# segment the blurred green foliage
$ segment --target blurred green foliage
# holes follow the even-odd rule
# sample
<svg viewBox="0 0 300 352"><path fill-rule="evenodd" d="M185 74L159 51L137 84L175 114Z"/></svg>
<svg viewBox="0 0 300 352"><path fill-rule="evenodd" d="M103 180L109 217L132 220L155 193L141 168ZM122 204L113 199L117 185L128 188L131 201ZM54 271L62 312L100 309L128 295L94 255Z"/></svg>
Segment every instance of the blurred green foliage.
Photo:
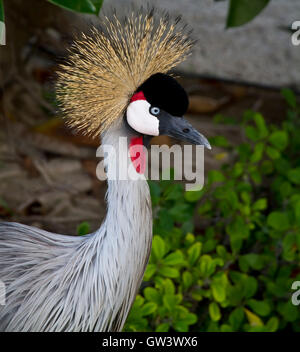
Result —
<svg viewBox="0 0 300 352"><path fill-rule="evenodd" d="M77 226L77 235L79 236L83 236L89 233L90 231L90 224L87 222L85 221L81 223Z"/></svg>
<svg viewBox="0 0 300 352"><path fill-rule="evenodd" d="M4 22L4 11L3 0L0 0L0 21Z"/></svg>
<svg viewBox="0 0 300 352"><path fill-rule="evenodd" d="M300 161L299 154L300 146L299 107L292 91L285 89L282 93L288 104L287 116L280 127L267 123L260 113L249 111L245 112L242 124L246 141L237 147L233 147L223 136L210 139L213 145L223 146L235 154L235 161L231 164L224 165L221 170L211 170L202 191L185 192L182 186L171 181L149 182L153 203L154 225L153 229L154 235L151 257L147 267L142 288L132 308L125 326L125 331L255 331L300 330L300 308L291 304L292 282L300 279ZM196 228L194 223L199 223L201 227Z"/></svg>
<svg viewBox="0 0 300 352"><path fill-rule="evenodd" d="M231 27L235 27L243 25L249 22L255 18L266 6L271 0L230 0L228 13L227 16L226 26L227 28Z"/></svg>
<svg viewBox="0 0 300 352"><path fill-rule="evenodd" d="M102 6L103 2L103 0L48 0L48 2L52 3L59 6L67 9L70 10L82 13L93 14L98 15Z"/></svg>

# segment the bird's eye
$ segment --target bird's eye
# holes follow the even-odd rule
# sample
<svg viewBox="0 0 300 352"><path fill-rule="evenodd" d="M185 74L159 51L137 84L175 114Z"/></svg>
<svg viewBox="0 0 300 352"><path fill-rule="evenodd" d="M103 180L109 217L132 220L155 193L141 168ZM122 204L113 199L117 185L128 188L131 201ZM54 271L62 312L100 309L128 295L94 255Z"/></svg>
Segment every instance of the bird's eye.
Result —
<svg viewBox="0 0 300 352"><path fill-rule="evenodd" d="M157 107L151 107L150 109L150 113L153 115L157 116L160 112L160 109Z"/></svg>

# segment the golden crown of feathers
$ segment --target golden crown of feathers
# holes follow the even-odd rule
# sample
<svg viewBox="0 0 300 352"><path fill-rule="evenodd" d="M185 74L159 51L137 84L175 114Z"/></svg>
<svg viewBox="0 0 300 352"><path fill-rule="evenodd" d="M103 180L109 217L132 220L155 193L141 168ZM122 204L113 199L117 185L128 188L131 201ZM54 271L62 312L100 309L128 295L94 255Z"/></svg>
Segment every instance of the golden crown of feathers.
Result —
<svg viewBox="0 0 300 352"><path fill-rule="evenodd" d="M89 35L82 34L81 38L76 40L71 47L68 61L60 66L61 70L58 74L57 89L57 96L64 114L67 118L70 125L80 130L85 134L98 135L124 114L132 96L140 85L152 75L159 72L165 73L185 59L190 52L193 42L186 31L186 26L182 25L179 17L173 19L166 13L160 14L153 9L146 12L142 8L138 13L133 12L121 21L115 13L111 19L105 16L101 22L101 29L93 28Z"/></svg>

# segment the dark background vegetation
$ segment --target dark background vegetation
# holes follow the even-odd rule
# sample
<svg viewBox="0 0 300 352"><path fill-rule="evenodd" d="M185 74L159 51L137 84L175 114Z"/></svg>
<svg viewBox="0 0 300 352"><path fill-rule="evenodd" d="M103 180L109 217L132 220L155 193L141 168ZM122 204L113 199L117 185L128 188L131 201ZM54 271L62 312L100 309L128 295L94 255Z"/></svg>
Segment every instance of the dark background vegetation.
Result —
<svg viewBox="0 0 300 352"><path fill-rule="evenodd" d="M189 75L181 75L180 81L191 96L188 119L209 138L214 150L205 154L206 181L203 190L196 192L185 192L182 184L169 181L149 182L153 204L154 228L153 249L141 289L127 321L124 331L300 331L299 307L291 304L292 283L300 279L299 253L300 245L300 227L299 99L296 91L287 87L268 88ZM78 28L84 30L101 10L102 0L71 0L31 1L0 0L0 21L5 21L7 45L0 48L0 219L25 223L59 233L83 235L96 229L105 215L104 195L107 185L97 179L95 173L97 162L94 153L100 141L84 137L66 128L57 109L54 87L57 64L66 57L72 35ZM228 4L228 13L224 28L233 28L247 24L268 5L269 0L230 0ZM154 143L171 145L174 141L168 138L159 138ZM81 13L95 15L92 20Z"/></svg>

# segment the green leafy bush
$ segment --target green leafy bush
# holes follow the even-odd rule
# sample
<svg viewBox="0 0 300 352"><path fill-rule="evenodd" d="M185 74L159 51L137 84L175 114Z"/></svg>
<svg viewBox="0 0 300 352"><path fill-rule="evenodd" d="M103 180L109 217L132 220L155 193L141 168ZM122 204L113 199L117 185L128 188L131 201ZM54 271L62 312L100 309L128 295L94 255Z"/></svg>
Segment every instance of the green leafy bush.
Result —
<svg viewBox="0 0 300 352"><path fill-rule="evenodd" d="M233 164L224 165L221 170L211 170L203 190L195 192L185 192L182 186L171 181L149 182L152 197L154 214L154 234L152 252L142 288L136 299L125 326L125 331L255 331L300 330L300 309L291 303L292 282L300 279L300 171L299 154L300 146L299 109L294 94L289 90L284 90L283 94L288 104L287 117L280 127L266 123L262 115L249 110L244 114L243 123L245 142L235 148L223 137L211 138L212 144L225 146L236 154ZM203 226L196 229L194 220Z"/></svg>
<svg viewBox="0 0 300 352"><path fill-rule="evenodd" d="M63 8L74 11L82 13L85 13L98 15L102 6L103 2L103 0L47 0L50 2Z"/></svg>

